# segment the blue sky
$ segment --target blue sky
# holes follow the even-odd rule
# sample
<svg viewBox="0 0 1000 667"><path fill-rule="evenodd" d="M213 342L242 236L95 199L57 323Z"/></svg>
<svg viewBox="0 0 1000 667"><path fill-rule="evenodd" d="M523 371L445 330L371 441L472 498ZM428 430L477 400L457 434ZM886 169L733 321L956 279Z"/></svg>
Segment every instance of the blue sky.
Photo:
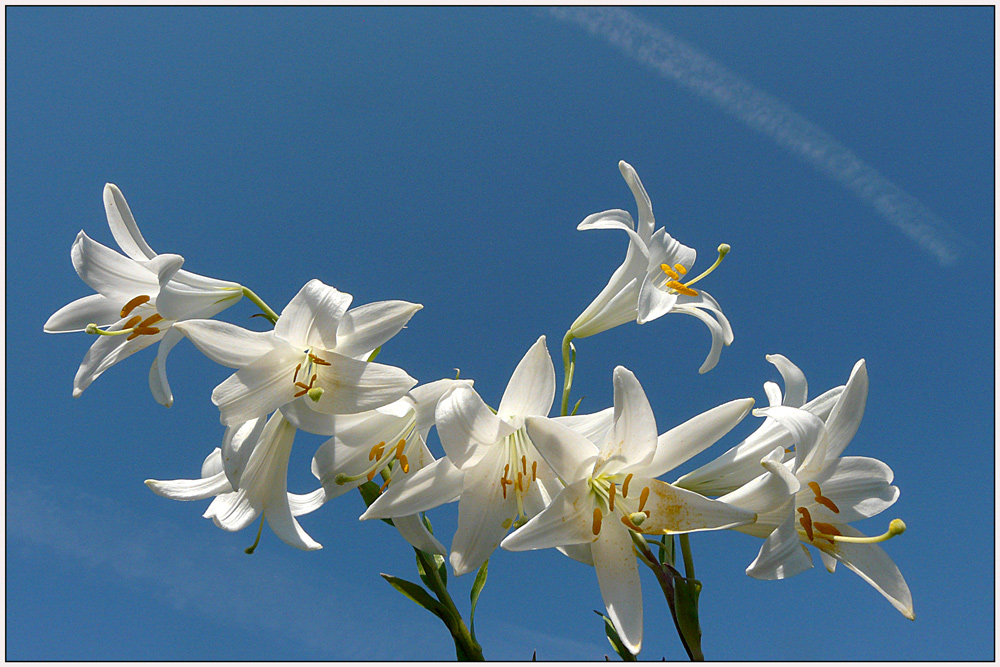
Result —
<svg viewBox="0 0 1000 667"><path fill-rule="evenodd" d="M874 535L898 515L910 529L886 546L913 591L917 621L909 622L853 573L816 568L789 580L763 583L743 574L760 542L733 532L694 536L706 656L716 659L992 659L994 640L994 437L993 8L658 8L603 15L619 32L586 28L593 16L528 9L7 8L7 659L448 659L455 655L441 624L380 581L379 571L415 579L411 550L384 523L359 523L360 497L344 495L301 521L325 549L303 554L266 532L255 555L243 554L255 532L225 533L200 516L207 502L178 503L151 494L143 479L192 477L223 434L210 391L229 374L183 342L170 356L173 408L157 406L146 387L151 353L137 355L107 372L78 399L71 398L72 377L90 342L84 334L44 335L41 326L52 311L89 292L72 270L68 250L79 229L111 246L100 194L105 181L120 186L153 249L182 254L190 270L248 285L278 310L312 277L355 295L355 304L402 298L425 306L380 357L424 382L452 375L456 366L494 406L518 360L541 333L558 358L558 341L624 257L625 236L611 231L576 232L575 225L591 212L635 206L616 166L621 158L635 166L650 195L659 226L699 252L702 269L723 241L734 251L703 286L723 305L737 336L713 371L698 375L710 337L695 319L670 316L580 340L575 390L587 412L611 405L611 369L620 364L637 373L663 431L721 402L749 395L764 404L763 381L779 379L764 354L783 353L804 370L813 396L846 380L855 361L865 357L872 384L865 418L846 454L873 456L890 464L902 493L894 508L859 527ZM477 614L477 633L490 659L601 659L610 651L593 610L603 607L593 570L550 551L496 554ZM684 657L653 579L645 576L645 659ZM686 45L724 89L671 75L667 43ZM756 109L784 123L765 131L718 100L741 91L772 102ZM307 465L321 439L302 435L292 453L291 491L314 489ZM707 461L751 432L760 420L752 417L687 467ZM430 512L439 535L454 531L455 505ZM246 301L222 314L226 321L259 327ZM472 582L470 574L450 586L462 606ZM928 249L927 239L955 251L949 264ZM905 197L887 214L886 193Z"/></svg>

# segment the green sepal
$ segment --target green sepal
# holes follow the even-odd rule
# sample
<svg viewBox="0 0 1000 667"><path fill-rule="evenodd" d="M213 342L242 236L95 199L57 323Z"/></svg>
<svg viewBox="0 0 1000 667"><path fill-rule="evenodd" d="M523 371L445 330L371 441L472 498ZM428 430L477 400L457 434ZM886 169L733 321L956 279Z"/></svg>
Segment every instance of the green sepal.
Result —
<svg viewBox="0 0 1000 667"><path fill-rule="evenodd" d="M574 406L573 410L570 413L570 415L576 415L579 407L582 401L585 397L586 396L582 396L578 400Z"/></svg>
<svg viewBox="0 0 1000 667"><path fill-rule="evenodd" d="M614 650L619 657L624 661L637 661L636 655L631 653L624 645L613 625L610 619L599 611L594 610L594 613L602 617L605 624L606 635Z"/></svg>
<svg viewBox="0 0 1000 667"><path fill-rule="evenodd" d="M371 481L369 481L357 487L367 507L370 507L381 494L380 490L378 485ZM394 525L391 519L383 519L381 520L389 525Z"/></svg>
<svg viewBox="0 0 1000 667"><path fill-rule="evenodd" d="M482 590L484 587L487 579L488 563L488 558L479 569L471 590L470 597L471 602L470 619L470 632L474 641L478 642L476 638L474 622L474 617L477 603Z"/></svg>
<svg viewBox="0 0 1000 667"><path fill-rule="evenodd" d="M367 360L369 363L375 360L376 358L379 354L381 350L381 345L374 350L372 352L369 356Z"/></svg>
<svg viewBox="0 0 1000 667"><path fill-rule="evenodd" d="M417 604L433 613L447 623L448 621L449 613L446 607L432 597L425 589L418 584L383 573L380 575L394 588L408 598Z"/></svg>
<svg viewBox="0 0 1000 667"><path fill-rule="evenodd" d="M701 649L701 639L702 633L699 620L698 605L702 584L699 580L674 576L676 620L693 660L704 661L704 656Z"/></svg>

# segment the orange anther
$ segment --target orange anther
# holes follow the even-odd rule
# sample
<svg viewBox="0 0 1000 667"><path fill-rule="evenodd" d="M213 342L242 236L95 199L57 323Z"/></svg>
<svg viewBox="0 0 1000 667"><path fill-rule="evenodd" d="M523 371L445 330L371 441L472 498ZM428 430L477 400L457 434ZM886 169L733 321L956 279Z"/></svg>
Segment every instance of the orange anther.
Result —
<svg viewBox="0 0 1000 667"><path fill-rule="evenodd" d="M409 471L409 465L407 457L401 454L396 456L399 461L400 466L404 474L407 474Z"/></svg>
<svg viewBox="0 0 1000 667"><path fill-rule="evenodd" d="M666 286L682 294L690 296L697 296L698 292L675 280L667 281Z"/></svg>
<svg viewBox="0 0 1000 667"><path fill-rule="evenodd" d="M594 535L599 535L601 528L603 516L599 507L594 507L592 531Z"/></svg>
<svg viewBox="0 0 1000 667"><path fill-rule="evenodd" d="M522 470L525 475L527 475L527 470L526 455L522 455L522 460L521 458L522 466Z"/></svg>
<svg viewBox="0 0 1000 667"><path fill-rule="evenodd" d="M131 340L139 336L144 335L153 335L158 334L160 330L155 327L136 327L132 333L128 336L126 340Z"/></svg>
<svg viewBox="0 0 1000 667"><path fill-rule="evenodd" d="M640 500L638 510L642 512L648 498L650 492L648 487L644 487L640 495Z"/></svg>
<svg viewBox="0 0 1000 667"><path fill-rule="evenodd" d="M832 524L816 522L812 525L819 534L819 536L833 543L836 542L830 536L839 536L843 534Z"/></svg>
<svg viewBox="0 0 1000 667"><path fill-rule="evenodd" d="M312 388L308 385L302 382L295 382L294 385L306 390Z"/></svg>
<svg viewBox="0 0 1000 667"><path fill-rule="evenodd" d="M664 263L659 266L663 272L671 278L675 280L681 276L668 264Z"/></svg>
<svg viewBox="0 0 1000 667"><path fill-rule="evenodd" d="M814 538L813 531L813 526L809 510L803 507L800 507L796 510L803 515L799 520L805 531L810 542L812 542Z"/></svg>
<svg viewBox="0 0 1000 667"><path fill-rule="evenodd" d="M318 375L314 374L311 378L309 384L310 388L314 385L317 379Z"/></svg>
<svg viewBox="0 0 1000 667"><path fill-rule="evenodd" d="M141 295L135 297L126 303L122 309L120 315L123 318L127 316L131 312L140 305L149 301L151 297L147 295Z"/></svg>
<svg viewBox="0 0 1000 667"><path fill-rule="evenodd" d="M609 488L609 510L614 511L614 504L616 492L616 485L613 481Z"/></svg>
<svg viewBox="0 0 1000 667"><path fill-rule="evenodd" d="M682 264L678 263L674 265L674 269L680 274L683 275L687 273L687 270Z"/></svg>
<svg viewBox="0 0 1000 667"><path fill-rule="evenodd" d="M137 324L142 320L142 315L136 315L131 318L127 321L123 327L123 329L129 329L133 327Z"/></svg>
<svg viewBox="0 0 1000 667"><path fill-rule="evenodd" d="M629 473L626 477L623 484L622 489L622 496L627 499L629 485L631 478L632 480L633 474Z"/></svg>
<svg viewBox="0 0 1000 667"><path fill-rule="evenodd" d="M294 394L293 393L293 398L297 398L305 395L309 392L309 388L306 388Z"/></svg>
<svg viewBox="0 0 1000 667"><path fill-rule="evenodd" d="M839 513L840 511L838 506L830 499L824 496L816 496L816 502L823 505L835 513Z"/></svg>
<svg viewBox="0 0 1000 667"><path fill-rule="evenodd" d="M295 371L293 377L293 382L297 382L297 375L301 368L302 364L300 363L296 365Z"/></svg>
<svg viewBox="0 0 1000 667"><path fill-rule="evenodd" d="M372 481L376 473L376 472L375 468L368 473L367 477L368 481Z"/></svg>
<svg viewBox="0 0 1000 667"><path fill-rule="evenodd" d="M395 457L398 459L403 454L403 450L406 444L406 439L400 439L397 444L395 453Z"/></svg>
<svg viewBox="0 0 1000 667"><path fill-rule="evenodd" d="M385 442L383 441L376 445L371 448L369 455L369 461L375 460L377 458L381 458L384 450Z"/></svg>
<svg viewBox="0 0 1000 667"><path fill-rule="evenodd" d="M810 481L808 484L809 487L813 492L815 496L821 496L822 494L821 488L819 484L814 481Z"/></svg>
<svg viewBox="0 0 1000 667"><path fill-rule="evenodd" d="M537 460L532 462L532 468L531 477L532 481L536 481L537 465Z"/></svg>
<svg viewBox="0 0 1000 667"><path fill-rule="evenodd" d="M154 314L141 321L137 326L137 328L148 327L163 319L162 316L155 312Z"/></svg>
<svg viewBox="0 0 1000 667"><path fill-rule="evenodd" d="M638 532L642 530L633 523L628 515L621 515L621 522L627 527L632 530Z"/></svg>
<svg viewBox="0 0 1000 667"><path fill-rule="evenodd" d="M332 364L315 355L311 353L308 353L308 357L315 363L319 365L328 366Z"/></svg>
<svg viewBox="0 0 1000 667"><path fill-rule="evenodd" d="M385 491L391 480L391 478L387 478L383 483L380 488L380 493Z"/></svg>
<svg viewBox="0 0 1000 667"><path fill-rule="evenodd" d="M518 471L517 476L517 489L523 493L525 489L523 485L523 475L521 471Z"/></svg>

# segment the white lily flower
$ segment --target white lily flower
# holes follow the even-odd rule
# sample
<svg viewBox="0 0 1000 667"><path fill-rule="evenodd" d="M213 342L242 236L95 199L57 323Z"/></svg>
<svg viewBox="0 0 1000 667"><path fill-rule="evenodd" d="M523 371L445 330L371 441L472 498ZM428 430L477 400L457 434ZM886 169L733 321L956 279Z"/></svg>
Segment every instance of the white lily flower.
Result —
<svg viewBox="0 0 1000 667"><path fill-rule="evenodd" d="M242 285L205 277L181 269L183 258L173 254L157 255L144 240L120 190L114 184L106 184L104 191L104 200L108 221L113 235L124 255L94 241L81 230L72 246L71 257L74 267L81 279L98 293L74 301L55 312L44 325L44 331L51 333L84 331L100 335L85 357L74 379L73 397L77 397L100 375L117 362L159 341L158 352L149 374L150 389L158 402L169 407L174 402L166 376L165 363L170 350L183 336L171 327L176 322L191 318L210 318L242 298Z"/></svg>
<svg viewBox="0 0 1000 667"><path fill-rule="evenodd" d="M795 446L794 459L783 462L785 451L779 446L760 462L768 472L718 500L758 512L757 522L735 529L765 539L758 556L746 571L748 575L761 579L780 579L790 577L812 567L812 559L805 545L816 547L826 568L832 573L838 560L874 587L907 618L914 619L912 598L907 585L895 564L877 544L903 532L905 525L898 519L892 521L887 534L867 538L848 524L880 514L898 499L899 489L891 483L894 475L887 465L873 458L839 456L857 431L864 412L868 389L868 379L864 359L855 365L847 384L825 422L816 415L803 409L778 405L756 410L755 414L772 418L791 433Z"/></svg>
<svg viewBox="0 0 1000 667"><path fill-rule="evenodd" d="M315 279L308 282L284 308L272 332L256 333L229 324L207 320L189 320L176 326L207 356L223 365L240 369L213 390L212 401L219 407L221 423L228 425L240 423L282 407L302 396L308 396L309 401L303 401L310 409L326 414L352 414L384 406L401 398L417 382L401 369L355 358L380 346L397 333L422 305L401 301L375 302L347 311L353 297Z"/></svg>
<svg viewBox="0 0 1000 667"><path fill-rule="evenodd" d="M557 489L557 482L524 430L525 418L549 414L555 394L555 372L546 345L545 336L541 336L520 361L511 377L495 415L469 383L459 382L448 389L437 403L435 417L438 434L447 456L391 486L370 506L360 519L391 518L413 514L459 499L458 525L451 547L450 562L456 575L477 570L488 558L514 523L528 518L541 510Z"/></svg>
<svg viewBox="0 0 1000 667"><path fill-rule="evenodd" d="M249 525L262 513L275 534L287 544L303 550L314 550L323 548L304 531L294 517L314 511L328 499L323 487L307 495L287 493L287 474L289 458L296 429L278 411L264 424L263 418L255 419L227 430L223 449L217 448L203 462L201 480L145 481L146 485L157 494L171 499L191 501L215 497L203 516L212 519L216 525L228 531L238 531ZM223 450L231 451L234 455L228 458Z"/></svg>
<svg viewBox="0 0 1000 667"><path fill-rule="evenodd" d="M544 510L502 541L503 548L518 551L570 545L589 545L608 615L622 640L632 653L639 653L642 640L642 606L637 564L633 550L632 533L669 534L728 528L754 521L754 513L654 479L705 448L747 414L753 400L736 401L700 416L658 438L654 416L640 384L631 372L619 365L614 372L614 419L601 447L553 419L526 418L526 431L552 469L565 486ZM661 437L665 446L657 447Z"/></svg>
<svg viewBox="0 0 1000 667"><path fill-rule="evenodd" d="M304 430L333 437L320 446L313 459L312 471L324 486L328 499L344 494L383 473L385 477L382 491L401 483L416 472L435 462L435 458L426 445L426 438L434 423L435 406L443 393L460 381L445 379L415 387L401 399L382 408L353 415L324 415L310 410L297 401L282 409L290 420ZM393 523L407 542L425 552L447 555L447 550L427 529L417 513L393 518Z"/></svg>
<svg viewBox="0 0 1000 667"><path fill-rule="evenodd" d="M782 461L788 461L794 458L792 434L778 422L768 417L755 432L716 459L674 481L675 485L709 496L720 496L735 490L761 474L760 460L778 447L785 451ZM795 408L801 408L823 420L827 419L844 389L844 385L840 385L807 402L808 386L803 372L782 354L766 355L767 360L777 368L783 379L785 386L784 394L775 382L765 382L764 389L771 406L782 405Z"/></svg>
<svg viewBox="0 0 1000 667"><path fill-rule="evenodd" d="M662 228L654 231L655 223L649 198L633 167L624 161L619 161L619 168L637 203L639 220L637 229L628 211L616 209L590 215L578 225L578 229L620 229L629 234L629 243L625 260L612 276L608 284L569 328L570 338L583 338L634 320L642 324L668 313L682 313L696 317L708 326L712 336L712 345L708 356L698 372L705 373L717 364L723 346L731 344L734 339L732 329L719 304L707 293L690 287L713 271L729 251L729 245L719 246L719 258L709 269L694 279L681 282L695 263L696 251L676 241Z"/></svg>

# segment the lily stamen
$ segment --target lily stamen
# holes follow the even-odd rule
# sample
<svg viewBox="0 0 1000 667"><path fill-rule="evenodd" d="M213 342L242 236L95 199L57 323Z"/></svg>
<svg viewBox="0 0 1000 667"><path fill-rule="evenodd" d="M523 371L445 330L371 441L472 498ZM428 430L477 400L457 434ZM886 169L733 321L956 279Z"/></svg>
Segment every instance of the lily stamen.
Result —
<svg viewBox="0 0 1000 667"><path fill-rule="evenodd" d="M319 365L328 366L332 364L315 355L311 353L307 353L307 355L311 361Z"/></svg>
<svg viewBox="0 0 1000 667"><path fill-rule="evenodd" d="M532 462L531 480L536 482L537 468L537 460Z"/></svg>
<svg viewBox="0 0 1000 667"><path fill-rule="evenodd" d="M623 498L627 498L628 494L629 484L634 474L629 473L626 477L623 483L622 488L622 494Z"/></svg>
<svg viewBox="0 0 1000 667"><path fill-rule="evenodd" d="M601 529L603 516L600 508L596 507L594 509L592 531L595 536L599 534Z"/></svg>
<svg viewBox="0 0 1000 667"><path fill-rule="evenodd" d="M812 542L814 539L813 525L810 513L805 507L800 507L796 510L803 515L799 520L799 521L805 531L809 541Z"/></svg>
<svg viewBox="0 0 1000 667"><path fill-rule="evenodd" d="M614 511L614 504L616 492L616 484L612 481L609 488L609 510Z"/></svg>
<svg viewBox="0 0 1000 667"><path fill-rule="evenodd" d="M142 315L135 315L126 322L122 330L131 329L141 321L142 321Z"/></svg>
<svg viewBox="0 0 1000 667"><path fill-rule="evenodd" d="M696 283L711 273L718 267L725 256L730 252L731 248L729 245L724 243L718 247L718 257L711 267L695 278L685 283L684 286L689 288L692 284Z"/></svg>
<svg viewBox="0 0 1000 667"><path fill-rule="evenodd" d="M121 311L120 316L123 318L129 315L134 309L150 300L152 298L148 295L140 295L135 297L125 304Z"/></svg>
<svg viewBox="0 0 1000 667"><path fill-rule="evenodd" d="M648 499L650 492L649 487L644 487L640 495L640 500L638 509L641 513Z"/></svg>

